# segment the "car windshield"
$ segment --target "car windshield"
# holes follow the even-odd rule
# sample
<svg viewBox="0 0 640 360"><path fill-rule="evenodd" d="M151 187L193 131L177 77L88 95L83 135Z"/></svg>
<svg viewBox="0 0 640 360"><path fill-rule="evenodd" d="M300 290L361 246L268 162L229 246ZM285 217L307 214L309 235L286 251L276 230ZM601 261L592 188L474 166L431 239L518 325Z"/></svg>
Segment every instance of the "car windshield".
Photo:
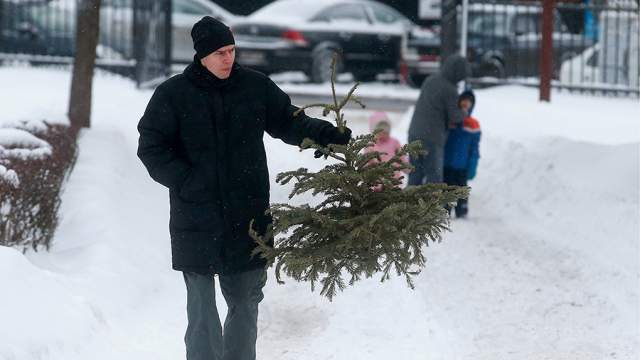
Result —
<svg viewBox="0 0 640 360"><path fill-rule="evenodd" d="M375 21L379 23L386 24L395 24L399 23L404 26L409 27L414 24L407 18L392 8L376 3L372 2L370 5Z"/></svg>
<svg viewBox="0 0 640 360"><path fill-rule="evenodd" d="M30 7L28 11L28 20L32 22L41 29L46 29L52 33L57 34L72 34L75 30L75 13L74 9L53 5L40 6Z"/></svg>
<svg viewBox="0 0 640 360"><path fill-rule="evenodd" d="M252 19L261 20L292 19L308 21L310 19L323 9L327 7L331 2L315 0L280 0L267 5L248 16Z"/></svg>
<svg viewBox="0 0 640 360"><path fill-rule="evenodd" d="M469 14L468 33L474 34L492 36L507 36L509 31L507 20L507 15L503 13L470 12Z"/></svg>

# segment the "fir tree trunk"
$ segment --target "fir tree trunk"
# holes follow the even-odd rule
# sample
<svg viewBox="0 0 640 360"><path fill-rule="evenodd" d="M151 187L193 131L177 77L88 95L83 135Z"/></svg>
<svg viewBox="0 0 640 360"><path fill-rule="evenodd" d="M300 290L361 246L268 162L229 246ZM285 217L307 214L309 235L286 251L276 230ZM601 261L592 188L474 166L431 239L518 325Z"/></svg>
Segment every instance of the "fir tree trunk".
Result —
<svg viewBox="0 0 640 360"><path fill-rule="evenodd" d="M96 56L96 47L98 42L99 32L99 16L101 0L79 0L76 25L76 55L75 55L71 85L68 116L72 126L77 129L90 126L93 75Z"/></svg>

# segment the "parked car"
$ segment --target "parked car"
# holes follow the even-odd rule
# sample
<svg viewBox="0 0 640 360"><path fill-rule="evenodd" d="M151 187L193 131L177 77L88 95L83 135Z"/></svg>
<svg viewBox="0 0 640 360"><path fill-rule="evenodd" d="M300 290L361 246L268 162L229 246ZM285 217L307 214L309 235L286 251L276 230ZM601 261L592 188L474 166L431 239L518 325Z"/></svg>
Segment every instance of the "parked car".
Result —
<svg viewBox="0 0 640 360"><path fill-rule="evenodd" d="M65 26L65 19L71 19L72 15L68 10L43 3L29 3L23 4L13 1L1 1L0 6L0 53L58 56L72 56L74 48L74 41L75 35L72 31L72 26ZM75 18L71 20L75 22Z"/></svg>
<svg viewBox="0 0 640 360"><path fill-rule="evenodd" d="M561 85L575 86L587 88L591 87L604 88L634 88L637 90L640 83L640 64L637 44L629 50L625 51L623 56L619 58L617 63L606 63L606 55L602 54L601 43L597 43L593 46L588 48L580 54L563 62L561 66L560 75L560 81Z"/></svg>
<svg viewBox="0 0 640 360"><path fill-rule="evenodd" d="M191 62L194 55L193 45L190 33L192 26L204 16L211 16L230 26L241 17L233 14L211 1L207 0L172 0L172 58L174 62ZM103 5L101 13L101 35L107 44L120 51L129 57L133 57L134 48L132 39L133 35L133 0L102 0Z"/></svg>
<svg viewBox="0 0 640 360"><path fill-rule="evenodd" d="M302 71L315 83L330 81L330 64L333 53L338 53L337 72L351 72L357 81L373 81L379 73L388 72L397 74L400 60L403 34L404 29L396 24L381 24L372 20L371 12L368 6L374 1L364 0L279 0L260 9L233 26L237 47L237 61L266 73L285 71Z"/></svg>
<svg viewBox="0 0 640 360"><path fill-rule="evenodd" d="M0 0L0 53L9 54L22 54L43 56L42 61L54 61L53 57L72 57L75 52L75 36L76 16L74 4L68 1L42 1L30 0L26 1ZM96 49L98 58L121 58L121 54L100 43Z"/></svg>
<svg viewBox="0 0 640 360"><path fill-rule="evenodd" d="M539 57L542 33L541 28L541 7L532 5L478 4L472 4L469 8L468 37L468 56L472 65L474 76L478 77L487 76L502 78L509 76L537 76L539 72ZM558 76L560 64L565 60L581 52L586 48L592 45L592 41L582 35L569 33L557 12L554 15L553 41L554 45L554 75Z"/></svg>

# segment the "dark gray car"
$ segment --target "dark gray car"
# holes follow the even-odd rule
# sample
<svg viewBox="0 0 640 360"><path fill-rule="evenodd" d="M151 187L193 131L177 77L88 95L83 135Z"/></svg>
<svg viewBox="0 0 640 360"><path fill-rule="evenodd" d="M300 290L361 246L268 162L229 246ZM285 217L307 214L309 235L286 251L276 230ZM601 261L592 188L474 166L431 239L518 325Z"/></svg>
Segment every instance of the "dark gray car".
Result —
<svg viewBox="0 0 640 360"><path fill-rule="evenodd" d="M499 78L510 76L537 76L539 69L540 46L542 34L541 27L542 7L533 5L473 4L469 10L468 41L468 57L473 67L473 73L475 77L489 76ZM592 41L579 34L570 33L557 12L554 15L554 27L553 31L555 75L559 73L560 64L565 60L581 52L587 47L592 45Z"/></svg>
<svg viewBox="0 0 640 360"><path fill-rule="evenodd" d="M265 6L233 26L233 31L236 38L238 62L268 73L284 71L303 71L314 82L325 82L330 80L330 63L333 52L338 54L338 72L351 72L357 81L373 81L378 74L386 72L398 74L404 30L401 24L387 24L376 22L372 19L369 5L373 1L359 0L338 0L330 1L308 0L280 0Z"/></svg>

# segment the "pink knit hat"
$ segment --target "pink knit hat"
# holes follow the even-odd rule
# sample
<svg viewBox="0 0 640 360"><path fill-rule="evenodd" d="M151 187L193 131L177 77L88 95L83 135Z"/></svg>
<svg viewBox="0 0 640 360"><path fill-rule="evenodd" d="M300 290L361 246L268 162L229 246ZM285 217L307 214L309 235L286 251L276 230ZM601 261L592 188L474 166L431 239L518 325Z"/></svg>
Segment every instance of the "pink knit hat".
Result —
<svg viewBox="0 0 640 360"><path fill-rule="evenodd" d="M379 111L375 111L369 118L369 123L370 131L374 131L380 123L386 123L390 128L390 121L386 113L387 112Z"/></svg>

